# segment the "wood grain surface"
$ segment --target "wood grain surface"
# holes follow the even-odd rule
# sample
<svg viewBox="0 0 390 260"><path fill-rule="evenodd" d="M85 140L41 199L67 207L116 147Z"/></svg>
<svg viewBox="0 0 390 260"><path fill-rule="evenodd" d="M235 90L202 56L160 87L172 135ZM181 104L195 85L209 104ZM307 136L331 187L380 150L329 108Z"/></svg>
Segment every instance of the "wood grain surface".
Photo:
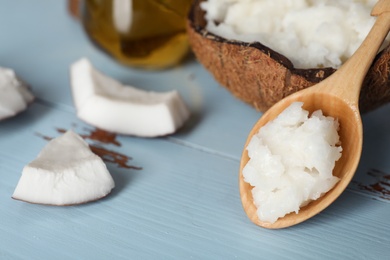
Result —
<svg viewBox="0 0 390 260"><path fill-rule="evenodd" d="M173 69L153 72L126 68L113 61L89 42L79 23L68 14L66 1L10 1L0 0L0 66L13 68L30 85L37 99L28 110L17 116L0 122L0 259L388 259L390 252L390 197L389 193L390 157L390 105L363 115L364 141L361 162L351 184L335 202L318 215L296 226L280 230L270 230L258 227L249 220L242 208L239 192L238 175L241 155L247 135L261 114L251 107L235 98L224 88L193 58ZM191 120L173 136L150 139L119 135L97 136L97 129L80 121L76 116L69 85L69 65L83 56L89 58L96 67L107 74L129 85L148 90L165 91L177 88L192 112ZM109 196L96 202L78 206L55 207L30 204L10 199L24 166L34 159L50 138L57 137L66 129L72 129L84 137L103 156L117 186Z"/></svg>

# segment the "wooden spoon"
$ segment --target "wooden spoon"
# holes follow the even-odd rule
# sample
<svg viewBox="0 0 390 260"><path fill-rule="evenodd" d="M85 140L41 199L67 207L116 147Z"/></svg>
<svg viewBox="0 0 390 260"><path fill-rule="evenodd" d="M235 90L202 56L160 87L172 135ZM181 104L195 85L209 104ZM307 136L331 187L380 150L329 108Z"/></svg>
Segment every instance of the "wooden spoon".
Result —
<svg viewBox="0 0 390 260"><path fill-rule="evenodd" d="M380 0L373 8L371 15L377 16L376 22L362 44L352 57L333 74L318 84L293 94L280 101L268 110L253 127L247 139L241 160L239 179L240 194L244 210L252 222L263 227L273 229L288 227L309 219L330 205L345 189L350 182L357 168L361 155L363 134L362 123L358 106L360 89L364 78L373 60L390 29L390 0ZM280 218L274 223L262 222L257 216L251 191L253 187L243 180L242 170L249 160L246 148L253 135L257 133L261 127L275 118L292 103L297 101L304 102L303 108L311 112L321 109L326 116L331 116L338 119L340 124L339 134L343 150L342 156L336 163L333 174L341 179L336 186L320 198L301 208L298 214L292 213Z"/></svg>

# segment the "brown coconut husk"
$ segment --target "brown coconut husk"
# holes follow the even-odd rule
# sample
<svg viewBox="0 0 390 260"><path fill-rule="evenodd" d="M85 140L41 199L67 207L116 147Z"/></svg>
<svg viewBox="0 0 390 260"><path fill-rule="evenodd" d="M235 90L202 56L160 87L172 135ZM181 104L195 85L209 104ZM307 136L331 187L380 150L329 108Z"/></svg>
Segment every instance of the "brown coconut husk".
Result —
<svg viewBox="0 0 390 260"><path fill-rule="evenodd" d="M214 77L217 81L239 99L249 104L258 110L264 112L281 99L297 91L311 86L321 81L337 70L331 67L323 68L297 69L289 59L259 42L249 43L238 41L230 41L209 32L205 29L206 23L204 16L205 12L198 5L204 0L195 0L188 15L187 30L192 49L197 59ZM361 92L360 101L360 111L364 113L379 107L390 101L390 46L379 53L376 57L364 81Z"/></svg>

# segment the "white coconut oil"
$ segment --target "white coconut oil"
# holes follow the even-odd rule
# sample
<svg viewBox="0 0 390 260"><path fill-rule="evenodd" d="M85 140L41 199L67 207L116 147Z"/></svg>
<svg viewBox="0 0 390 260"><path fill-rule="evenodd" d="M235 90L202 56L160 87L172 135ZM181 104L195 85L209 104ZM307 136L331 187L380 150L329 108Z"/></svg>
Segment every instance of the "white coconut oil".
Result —
<svg viewBox="0 0 390 260"><path fill-rule="evenodd" d="M338 133L339 124L337 119L323 115L321 110L316 111L311 114L302 108L303 103L295 102L283 111L278 117L261 128L252 138L246 148L250 159L243 169L242 173L245 181L253 187L252 194L258 217L262 221L272 223L289 213L294 212L298 213L299 209L311 201L317 199L334 187L340 179L332 174L335 163L341 156L342 149Z"/></svg>
<svg viewBox="0 0 390 260"><path fill-rule="evenodd" d="M369 15L377 0L296 0L292 1L280 0L207 0L201 4L201 8L206 11L207 30L228 40L238 40L246 42L253 42L257 41L282 54L289 58L297 68L306 68L329 67L337 68L356 51L368 33L376 18Z"/></svg>

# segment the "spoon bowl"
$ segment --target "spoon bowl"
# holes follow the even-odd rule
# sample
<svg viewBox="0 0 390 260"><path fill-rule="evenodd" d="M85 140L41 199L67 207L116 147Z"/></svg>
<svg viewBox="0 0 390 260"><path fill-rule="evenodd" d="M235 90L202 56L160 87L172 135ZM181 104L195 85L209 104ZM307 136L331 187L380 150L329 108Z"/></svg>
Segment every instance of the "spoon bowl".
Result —
<svg viewBox="0 0 390 260"><path fill-rule="evenodd" d="M272 229L288 227L302 222L316 215L330 205L347 187L353 177L359 163L361 155L363 138L362 123L358 106L359 96L364 77L390 29L390 0L381 0L374 6L371 15L378 16L374 25L363 43L349 60L333 74L318 84L293 94L280 101L267 111L254 126L248 136L241 159L239 179L240 194L243 207L250 220L259 226ZM325 116L330 116L338 120L340 125L339 133L341 144L343 149L341 158L337 161L333 170L333 175L339 177L340 181L329 191L318 199L301 208L298 213L291 213L279 219L273 223L264 222L259 219L256 213L257 209L254 203L251 191L253 187L244 181L242 171L249 159L246 149L253 135L257 133L261 127L274 119L286 108L292 103L303 102L303 108L311 113L320 109Z"/></svg>
<svg viewBox="0 0 390 260"><path fill-rule="evenodd" d="M278 103L268 112L263 115L250 132L249 137L245 145L246 148L251 138L251 137L257 133L261 127L278 116L279 113L289 106L292 102L297 101L304 102L302 108L312 112L321 109L325 115L331 116L338 119L340 125L339 134L343 150L341 158L336 163L332 174L340 178L340 180L333 189L329 191L323 196L300 209L299 214L291 213L271 224L258 219L251 191L252 186L243 180L242 170L249 160L248 153L244 151L241 159L239 185L241 198L243 206L247 214L251 221L260 226L268 228L281 228L291 226L299 223L315 215L330 205L344 190L351 180L357 168L362 148L362 125L359 112L353 109L341 99L321 93L313 92L314 93L303 95L294 95Z"/></svg>

